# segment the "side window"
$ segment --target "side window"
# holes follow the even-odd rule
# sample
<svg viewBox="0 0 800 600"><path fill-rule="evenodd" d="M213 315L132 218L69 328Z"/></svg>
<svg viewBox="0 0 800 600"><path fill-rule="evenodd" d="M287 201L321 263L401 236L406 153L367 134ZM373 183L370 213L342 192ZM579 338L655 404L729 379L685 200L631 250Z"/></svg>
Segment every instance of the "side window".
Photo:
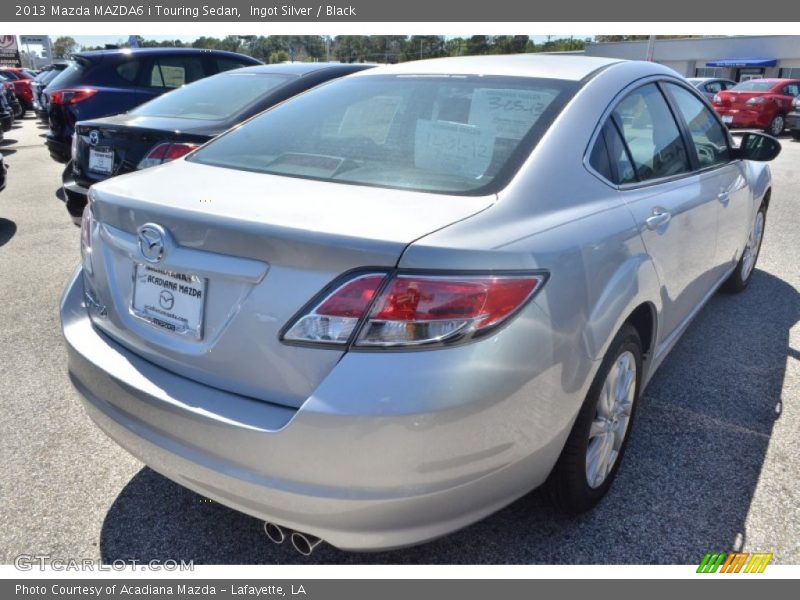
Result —
<svg viewBox="0 0 800 600"><path fill-rule="evenodd" d="M794 97L800 95L800 85L794 83L786 85L783 89L783 94Z"/></svg>
<svg viewBox="0 0 800 600"><path fill-rule="evenodd" d="M158 87L172 89L177 88L202 78L205 76L200 58L175 56L176 57L166 57L156 58L152 65L150 75L147 82L148 87Z"/></svg>
<svg viewBox="0 0 800 600"><path fill-rule="evenodd" d="M631 183L637 181L636 174L629 159L627 151L615 125L609 119L603 127L592 150L589 160L590 165L601 175L613 183L620 184Z"/></svg>
<svg viewBox="0 0 800 600"><path fill-rule="evenodd" d="M246 64L240 62L229 58L215 57L212 64L214 65L214 72L222 72L247 66L254 66Z"/></svg>
<svg viewBox="0 0 800 600"><path fill-rule="evenodd" d="M730 151L728 138L723 127L703 103L687 90L675 84L665 84L687 126L693 142L701 168L725 163L730 160Z"/></svg>
<svg viewBox="0 0 800 600"><path fill-rule="evenodd" d="M120 64L116 68L117 75L127 82L132 83L136 82L139 74L141 64L139 60L133 59Z"/></svg>
<svg viewBox="0 0 800 600"><path fill-rule="evenodd" d="M632 157L638 178L642 181L672 176L691 171L689 160L680 131L664 98L655 84L646 84L629 95L618 104L612 114L616 122L621 128L623 137Z"/></svg>
<svg viewBox="0 0 800 600"><path fill-rule="evenodd" d="M723 83L716 81L708 83L705 87L706 91L710 93L717 93L723 89Z"/></svg>

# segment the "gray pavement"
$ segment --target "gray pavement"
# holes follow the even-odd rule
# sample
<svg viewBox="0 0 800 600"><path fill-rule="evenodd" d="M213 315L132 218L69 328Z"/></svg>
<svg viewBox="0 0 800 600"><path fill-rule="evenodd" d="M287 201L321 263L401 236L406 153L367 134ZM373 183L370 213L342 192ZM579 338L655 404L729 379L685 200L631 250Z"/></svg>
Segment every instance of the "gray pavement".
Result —
<svg viewBox="0 0 800 600"><path fill-rule="evenodd" d="M753 550L774 552L776 563L800 563L800 179L800 144L785 136L783 154L773 163L774 189L760 262L750 289L738 296L716 295L703 310L658 373L642 399L625 463L609 496L592 513L572 518L555 513L536 491L472 527L432 543L402 551L351 555L323 545L309 560L266 539L257 520L206 500L149 470L104 436L84 413L68 379L57 311L60 294L78 259L79 234L56 197L62 166L51 160L42 142L46 129L30 116L6 135L0 147L10 167L8 187L0 196L0 562L9 563L19 554L46 554L60 558L193 560L197 563L698 563L706 551Z"/></svg>

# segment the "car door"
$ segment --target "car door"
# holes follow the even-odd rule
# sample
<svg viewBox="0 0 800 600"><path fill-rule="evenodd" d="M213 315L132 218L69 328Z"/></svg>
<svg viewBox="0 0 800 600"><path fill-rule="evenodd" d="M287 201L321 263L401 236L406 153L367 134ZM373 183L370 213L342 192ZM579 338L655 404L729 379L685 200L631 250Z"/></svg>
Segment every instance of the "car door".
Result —
<svg viewBox="0 0 800 600"><path fill-rule="evenodd" d="M659 335L660 342L664 342L680 328L713 286L718 200L703 192L700 177L694 170L685 138L661 89L655 82L649 82L632 91L613 108L610 116L625 152L627 160L632 166L633 177L620 182L620 190L637 223L646 250L654 265L660 281L662 296L662 311Z"/></svg>
<svg viewBox="0 0 800 600"><path fill-rule="evenodd" d="M745 166L742 160L732 160L730 137L715 113L688 89L673 83L665 83L664 87L675 108L678 118L688 134L690 150L697 165L699 190L715 206L717 214L717 228L714 270L718 279L724 276L736 263L749 231L752 205L750 192L747 186Z"/></svg>

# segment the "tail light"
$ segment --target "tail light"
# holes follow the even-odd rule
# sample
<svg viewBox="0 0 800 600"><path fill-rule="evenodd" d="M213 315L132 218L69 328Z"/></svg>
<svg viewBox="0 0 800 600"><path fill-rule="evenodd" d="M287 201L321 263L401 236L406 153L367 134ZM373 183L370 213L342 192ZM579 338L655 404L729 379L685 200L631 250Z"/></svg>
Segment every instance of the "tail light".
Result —
<svg viewBox="0 0 800 600"><path fill-rule="evenodd" d="M144 169L177 159L185 155L199 147L199 144L187 143L174 143L164 142L158 144L152 148L144 158L137 164L137 169Z"/></svg>
<svg viewBox="0 0 800 600"><path fill-rule="evenodd" d="M54 91L49 94L51 104L56 105L73 105L92 97L99 91L91 88L79 88L77 89L66 89Z"/></svg>
<svg viewBox="0 0 800 600"><path fill-rule="evenodd" d="M82 267L90 276L93 272L91 255L92 251L92 239L93 217L91 206L89 202L84 209L81 222L81 246L80 244Z"/></svg>
<svg viewBox="0 0 800 600"><path fill-rule="evenodd" d="M745 104L748 105L756 105L764 103L765 100L764 97L758 96L751 98L747 100Z"/></svg>
<svg viewBox="0 0 800 600"><path fill-rule="evenodd" d="M469 339L489 331L508 319L526 304L544 282L545 274L505 275L418 275L401 273L393 275L377 274L361 275L342 284L294 320L283 336L284 341L344 344L352 342L358 347L392 347L415 346Z"/></svg>

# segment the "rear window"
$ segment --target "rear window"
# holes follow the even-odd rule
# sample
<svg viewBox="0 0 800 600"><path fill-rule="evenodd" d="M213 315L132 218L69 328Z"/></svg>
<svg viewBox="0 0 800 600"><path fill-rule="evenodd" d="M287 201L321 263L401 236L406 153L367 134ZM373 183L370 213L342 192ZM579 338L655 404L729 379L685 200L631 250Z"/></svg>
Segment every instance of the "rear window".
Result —
<svg viewBox="0 0 800 600"><path fill-rule="evenodd" d="M86 60L77 60L72 62L64 69L57 74L49 84L54 89L82 84L89 64Z"/></svg>
<svg viewBox="0 0 800 600"><path fill-rule="evenodd" d="M284 75L244 73L231 73L204 79L163 95L134 109L132 114L144 116L181 118L205 120L224 120L237 114L254 102L293 77Z"/></svg>
<svg viewBox="0 0 800 600"><path fill-rule="evenodd" d="M774 82L755 80L751 80L739 83L732 88L731 89L735 91L770 91L775 86Z"/></svg>
<svg viewBox="0 0 800 600"><path fill-rule="evenodd" d="M369 76L338 80L282 104L221 137L194 154L190 160L215 166L326 181L456 194L489 194L504 186L578 87L576 82L518 77L436 76Z"/></svg>

